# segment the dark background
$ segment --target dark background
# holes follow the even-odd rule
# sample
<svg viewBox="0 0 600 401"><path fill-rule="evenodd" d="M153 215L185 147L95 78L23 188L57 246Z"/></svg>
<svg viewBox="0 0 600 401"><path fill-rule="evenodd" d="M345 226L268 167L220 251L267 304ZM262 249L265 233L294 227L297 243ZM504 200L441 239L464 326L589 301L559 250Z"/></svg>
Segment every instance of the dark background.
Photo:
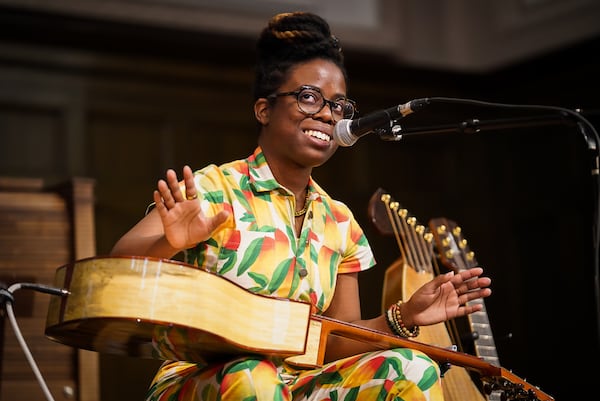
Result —
<svg viewBox="0 0 600 401"><path fill-rule="evenodd" d="M459 223L479 261L493 281L493 295L485 301L502 365L559 400L569 400L571 392L596 380L599 339L594 281L593 212L597 205L597 178L591 172L596 151L590 151L574 117L551 123L532 112L435 103L401 121L402 129L422 132L424 127L455 127L464 119L503 120L501 128L492 123L477 133L448 132L405 136L394 143L372 135L360 139L355 146L340 149L328 164L314 171L315 178L333 195L353 208L375 251L378 266L362 276L363 311L367 318L379 313L384 270L400 256L395 239L380 234L371 223L366 208L373 191L382 186L423 223L434 217L447 217ZM107 253L118 237L141 217L155 184L167 168L190 164L195 168L249 155L257 138L250 108L254 40L163 28L0 8L1 54L0 65L6 94L0 99L1 176L41 176L53 182L79 174L96 179L98 255ZM594 38L486 73L460 73L406 66L384 55L346 50L350 95L358 100L362 114L417 98L442 96L514 104L536 104L583 110L583 115L597 125L600 111L597 93L600 62L600 38ZM103 399L119 399L119 394L143 394L156 363L103 356ZM63 99L76 85L78 94L56 107L39 100L43 94ZM52 139L41 140L31 133L36 129ZM517 118L533 119L528 125L512 120Z"/></svg>

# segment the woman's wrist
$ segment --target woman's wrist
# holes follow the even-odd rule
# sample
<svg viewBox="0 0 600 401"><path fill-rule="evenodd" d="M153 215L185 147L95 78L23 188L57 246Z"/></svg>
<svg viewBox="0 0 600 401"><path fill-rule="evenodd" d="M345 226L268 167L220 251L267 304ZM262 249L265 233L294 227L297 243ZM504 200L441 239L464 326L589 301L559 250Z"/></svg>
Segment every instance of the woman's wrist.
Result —
<svg viewBox="0 0 600 401"><path fill-rule="evenodd" d="M417 337L419 335L420 329L418 325L410 326L406 325L403 319L402 310L403 301L399 300L399 301L389 307L385 314L386 321L391 331L395 334L402 337L409 338Z"/></svg>

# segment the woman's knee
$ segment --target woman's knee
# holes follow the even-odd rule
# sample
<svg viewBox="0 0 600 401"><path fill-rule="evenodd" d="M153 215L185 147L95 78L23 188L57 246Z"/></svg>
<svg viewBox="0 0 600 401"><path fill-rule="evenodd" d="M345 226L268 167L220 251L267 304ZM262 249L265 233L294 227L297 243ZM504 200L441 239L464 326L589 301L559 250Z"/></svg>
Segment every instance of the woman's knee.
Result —
<svg viewBox="0 0 600 401"><path fill-rule="evenodd" d="M379 352L377 356L386 358L388 365L395 366L399 379L405 379L417 383L422 388L426 388L430 386L434 383L440 380L440 370L439 365L428 356L422 352L416 350L405 348L395 348Z"/></svg>
<svg viewBox="0 0 600 401"><path fill-rule="evenodd" d="M228 363L222 372L223 374L220 390L222 400L236 400L248 399L248 397L254 398L259 401L276 399L287 400L291 399L289 389L285 383L281 380L276 366L270 360L257 357L250 357Z"/></svg>

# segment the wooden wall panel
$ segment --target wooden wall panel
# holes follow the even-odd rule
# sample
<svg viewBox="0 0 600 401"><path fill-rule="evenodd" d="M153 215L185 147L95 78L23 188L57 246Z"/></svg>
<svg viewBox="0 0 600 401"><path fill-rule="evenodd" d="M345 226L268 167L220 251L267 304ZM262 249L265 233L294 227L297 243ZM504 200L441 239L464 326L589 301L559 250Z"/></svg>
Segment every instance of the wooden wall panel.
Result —
<svg viewBox="0 0 600 401"><path fill-rule="evenodd" d="M56 268L73 260L94 255L95 243L93 217L93 181L80 179L52 188L45 188L40 180L10 179L0 179L0 280L7 286L17 283L33 283L45 285L52 285ZM19 329L51 393L56 400L70 400L91 401L99 399L97 356L49 340L44 335L46 316L51 295L28 289L20 289L14 293L13 309ZM46 400L44 393L38 382L13 329L7 318L3 314L2 321L3 327L1 349L2 380L0 384L0 400Z"/></svg>
<svg viewBox="0 0 600 401"><path fill-rule="evenodd" d="M0 149L0 171L19 171L28 176L40 176L46 171L53 171L59 174L67 172L66 158L62 157L67 140L61 116L57 110L39 108L34 106L17 108L12 105L2 104L0 101L0 118L2 122L2 145ZM13 152L16 148L20 152ZM44 153L38 150L45 149Z"/></svg>

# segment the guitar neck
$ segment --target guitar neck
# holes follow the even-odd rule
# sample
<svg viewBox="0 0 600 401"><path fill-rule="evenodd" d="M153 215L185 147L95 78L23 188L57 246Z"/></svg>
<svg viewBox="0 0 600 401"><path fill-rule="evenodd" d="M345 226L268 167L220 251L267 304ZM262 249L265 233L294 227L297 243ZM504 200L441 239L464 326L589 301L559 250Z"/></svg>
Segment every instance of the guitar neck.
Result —
<svg viewBox="0 0 600 401"><path fill-rule="evenodd" d="M449 364L465 368L477 372L492 392L504 392L509 400L553 401L553 398L536 387L531 385L514 374L501 367L496 366L482 359L469 354L462 353L412 340L394 336L379 331L321 316L313 315L311 319L311 325L318 328L317 332L309 333L309 342L319 341L319 347L317 366L322 366L326 341L328 335L336 335L355 340L365 342L380 349L401 348L409 348L423 352L440 364Z"/></svg>
<svg viewBox="0 0 600 401"><path fill-rule="evenodd" d="M429 221L429 227L432 232L441 263L447 268L456 272L462 271L478 265L475 255L469 247L467 242L462 233L462 229L451 219L443 218L434 218ZM473 348L474 354L483 358L488 362L496 365L500 365L498 356L486 308L483 299L470 301L466 304L480 304L483 309L466 317L469 325L468 329Z"/></svg>
<svg viewBox="0 0 600 401"><path fill-rule="evenodd" d="M476 333L473 337L473 343L475 354L492 364L500 365L499 359L487 312L483 300L476 300L474 301L467 302L467 304L481 304L483 309L468 316L469 325L472 333Z"/></svg>
<svg viewBox="0 0 600 401"><path fill-rule="evenodd" d="M388 349L398 347L415 349L425 353L441 364L448 363L474 370L483 376L496 376L500 375L500 368L490 364L475 356L450 350L445 348L395 336L379 331L321 316L314 316L310 318L320 320L322 329L325 334L329 334L338 335L355 340L369 343L381 349Z"/></svg>

